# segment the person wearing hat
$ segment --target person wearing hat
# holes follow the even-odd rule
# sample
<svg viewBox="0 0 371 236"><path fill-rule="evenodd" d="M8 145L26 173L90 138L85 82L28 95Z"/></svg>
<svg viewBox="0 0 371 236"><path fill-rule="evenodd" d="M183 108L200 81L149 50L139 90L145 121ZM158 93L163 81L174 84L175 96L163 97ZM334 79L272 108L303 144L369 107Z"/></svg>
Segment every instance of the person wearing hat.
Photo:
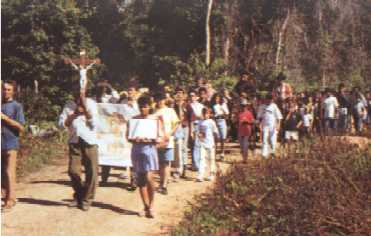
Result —
<svg viewBox="0 0 371 236"><path fill-rule="evenodd" d="M250 109L251 103L249 102L245 99L243 99L240 104L241 109L238 115L239 120L238 127L238 137L240 144L241 153L243 160L244 163L246 163L248 158L249 141L251 136L253 135L253 127L255 118L254 117L252 110Z"/></svg>

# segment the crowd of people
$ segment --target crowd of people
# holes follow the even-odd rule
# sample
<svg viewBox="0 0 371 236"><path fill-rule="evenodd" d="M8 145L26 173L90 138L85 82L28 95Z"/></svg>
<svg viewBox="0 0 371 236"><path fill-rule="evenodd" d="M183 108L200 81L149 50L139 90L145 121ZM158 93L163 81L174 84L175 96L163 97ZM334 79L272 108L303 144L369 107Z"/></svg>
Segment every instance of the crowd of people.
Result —
<svg viewBox="0 0 371 236"><path fill-rule="evenodd" d="M147 89L139 89L134 85L119 93L106 81L99 81L94 88L94 93L89 97L81 94L79 89L73 89L74 100L67 103L59 118L59 126L68 129L70 134L69 147L69 164L68 173L71 179L74 193L70 207L78 207L86 211L90 208L98 183L98 150L96 133L97 123L97 112L96 103L110 103L123 104L130 119L159 119L164 134L158 139L137 138L128 140L132 143L131 158L132 162L131 183L134 188L138 187L144 206L145 217L154 218L153 209L154 193L158 192L165 195L169 193L168 184L171 178L190 178L190 170L197 173L196 182L213 181L217 173L216 160L223 161L226 153L225 146L226 142L239 142L243 162L257 155L257 144L261 144L261 158L274 158L277 154L277 143L281 142L281 155L288 153L293 145L303 139L318 135L342 135L352 133L360 133L371 125L371 91L364 95L358 87L350 88L340 83L337 91L327 89L320 91L295 93L283 74L278 76L268 91L264 93L257 90L257 81L250 74L243 74L234 88L230 90L223 88L219 90L214 89L210 81L199 78L195 87L176 87L164 86L160 91L152 92ZM12 161L17 149L19 132L23 130L24 119L21 107L7 92L7 86L12 87L11 83L4 82L3 87L2 114L2 162L7 161L2 167L2 196L5 200L5 208L11 208L15 203L14 187L15 181L15 168ZM102 181L106 183L110 171L110 167L102 167ZM157 188L153 176L158 172L160 176L160 182ZM86 176L84 183L81 177L83 164Z"/></svg>

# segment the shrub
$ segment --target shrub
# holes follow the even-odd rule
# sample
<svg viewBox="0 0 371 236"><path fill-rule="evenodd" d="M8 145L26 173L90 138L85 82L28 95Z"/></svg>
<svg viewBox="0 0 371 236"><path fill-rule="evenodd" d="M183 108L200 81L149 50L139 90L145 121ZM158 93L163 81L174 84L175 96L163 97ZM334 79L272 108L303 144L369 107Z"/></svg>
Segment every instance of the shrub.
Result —
<svg viewBox="0 0 371 236"><path fill-rule="evenodd" d="M350 235L367 235L371 230L370 225L371 208L368 197L371 191L371 148L365 151L361 151L348 144L326 140L320 140L307 144L307 148L298 154L284 159L267 160L260 162L250 162L246 165L235 164L228 173L218 178L214 189L211 193L197 197L191 211L187 213L180 226L173 230L172 235Z"/></svg>

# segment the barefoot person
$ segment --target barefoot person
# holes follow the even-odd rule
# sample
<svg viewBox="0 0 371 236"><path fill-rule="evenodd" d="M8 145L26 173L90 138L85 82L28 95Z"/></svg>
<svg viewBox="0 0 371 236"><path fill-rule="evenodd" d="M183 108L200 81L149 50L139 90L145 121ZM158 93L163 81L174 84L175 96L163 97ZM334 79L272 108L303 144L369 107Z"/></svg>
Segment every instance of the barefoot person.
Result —
<svg viewBox="0 0 371 236"><path fill-rule="evenodd" d="M142 199L144 206L145 216L148 218L152 218L154 217L152 209L153 205L155 190L155 185L153 177L155 171L159 170L158 157L157 155L156 140L140 139L138 138L130 140L128 136L128 140L133 143L132 148L131 155L133 166L134 171L137 179L137 184L139 188L140 195ZM150 105L151 101L149 97L141 97L138 99L138 103L140 111L140 115L134 117L134 119L145 119L150 118ZM137 127L137 129L146 129L146 127Z"/></svg>
<svg viewBox="0 0 371 236"><path fill-rule="evenodd" d="M3 209L11 209L16 203L16 196L15 192L16 180L16 166L17 152L19 148L19 134L24 131L25 120L21 104L14 100L14 95L16 86L14 81L6 81L2 83L2 86L1 123L2 121L1 130L1 169L2 173L1 182L2 199L4 199L4 204Z"/></svg>
<svg viewBox="0 0 371 236"><path fill-rule="evenodd" d="M97 125L97 109L96 104L93 99L87 98L83 95L86 93L80 95L78 90L72 90L75 92L74 96L75 100L66 104L59 118L59 126L62 127L68 128L70 134L69 147L69 162L68 173L71 179L74 192L73 199L69 206L72 207L80 207L83 211L88 211L94 198L97 184L98 168L98 150L96 133ZM84 165L86 176L84 185L82 182L81 175L81 165Z"/></svg>

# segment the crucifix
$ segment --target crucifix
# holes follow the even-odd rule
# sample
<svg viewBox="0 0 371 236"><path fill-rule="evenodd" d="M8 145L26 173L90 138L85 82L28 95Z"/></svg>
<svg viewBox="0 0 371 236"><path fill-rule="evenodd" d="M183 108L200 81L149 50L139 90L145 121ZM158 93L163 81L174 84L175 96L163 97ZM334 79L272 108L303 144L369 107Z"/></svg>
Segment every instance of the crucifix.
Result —
<svg viewBox="0 0 371 236"><path fill-rule="evenodd" d="M80 92L84 94L85 94L87 83L88 82L87 75L88 70L91 69L94 64L100 64L100 59L90 59L86 57L86 51L87 50L83 49L80 52L80 58L73 59L69 58L64 58L65 65L66 64L71 64L75 70L78 70L80 74Z"/></svg>

